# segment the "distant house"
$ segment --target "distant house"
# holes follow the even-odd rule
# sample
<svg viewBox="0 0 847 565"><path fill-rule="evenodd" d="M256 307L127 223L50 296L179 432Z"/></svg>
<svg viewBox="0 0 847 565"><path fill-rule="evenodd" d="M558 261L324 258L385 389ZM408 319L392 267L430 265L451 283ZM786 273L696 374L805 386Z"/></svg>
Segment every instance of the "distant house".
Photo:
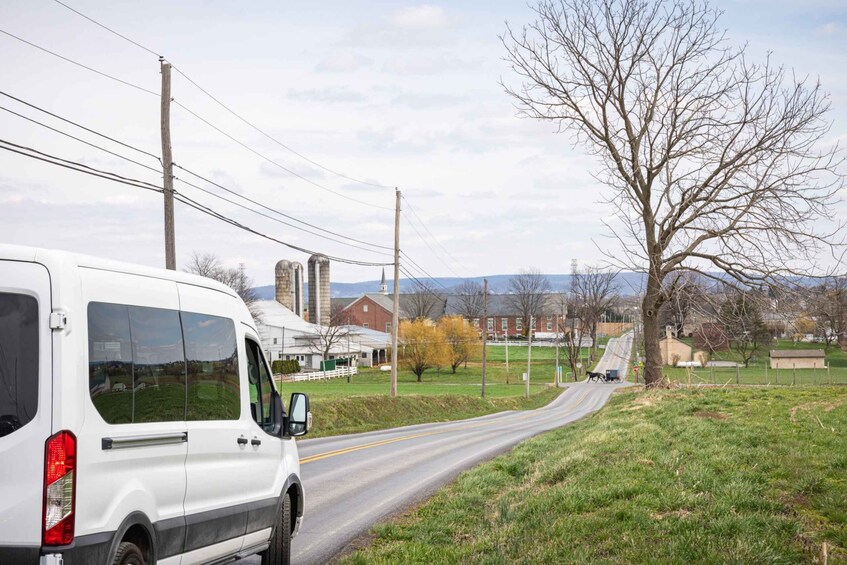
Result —
<svg viewBox="0 0 847 565"><path fill-rule="evenodd" d="M391 333L391 326L393 310L393 298L381 293L367 293L355 299L333 299L333 305L343 306L343 321L348 324L387 333Z"/></svg>
<svg viewBox="0 0 847 565"><path fill-rule="evenodd" d="M693 359L693 350L691 346L673 336L673 331L671 326L666 327L666 333L665 337L659 340L659 344L662 358L662 364L675 366L678 362L691 362Z"/></svg>
<svg viewBox="0 0 847 565"><path fill-rule="evenodd" d="M775 369L801 369L826 368L824 349L806 349L804 350L796 349L794 350L770 350L770 368Z"/></svg>

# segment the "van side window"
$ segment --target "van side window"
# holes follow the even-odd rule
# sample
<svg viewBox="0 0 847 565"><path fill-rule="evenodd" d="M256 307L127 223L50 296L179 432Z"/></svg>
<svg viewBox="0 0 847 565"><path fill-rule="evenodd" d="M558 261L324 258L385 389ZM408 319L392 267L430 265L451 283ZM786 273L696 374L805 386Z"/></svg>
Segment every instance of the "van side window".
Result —
<svg viewBox="0 0 847 565"><path fill-rule="evenodd" d="M132 355L128 307L123 305L99 303L90 303L88 309L89 393L96 408L106 422L112 424L131 423L133 406L133 378Z"/></svg>
<svg viewBox="0 0 847 565"><path fill-rule="evenodd" d="M247 354L251 409L253 419L266 431L271 432L274 427L272 408L272 393L273 389L270 374L261 356L259 345L248 338L245 342Z"/></svg>
<svg viewBox="0 0 847 565"><path fill-rule="evenodd" d="M0 437L9 435L32 420L37 411L39 342L38 333L38 303L34 297L18 294L0 293Z"/></svg>
<svg viewBox="0 0 847 565"><path fill-rule="evenodd" d="M179 311L130 306L129 310L133 355L133 389L134 395L133 422L153 422L185 420L185 386L186 368Z"/></svg>
<svg viewBox="0 0 847 565"><path fill-rule="evenodd" d="M185 419L185 386L186 368L179 311L93 302L88 305L89 379L89 392L95 407L107 423L113 424L147 422L178 421Z"/></svg>
<svg viewBox="0 0 847 565"><path fill-rule="evenodd" d="M187 420L238 420L241 413L237 346L234 322L231 319L208 315L182 312L181 316L185 342L185 352L188 374Z"/></svg>

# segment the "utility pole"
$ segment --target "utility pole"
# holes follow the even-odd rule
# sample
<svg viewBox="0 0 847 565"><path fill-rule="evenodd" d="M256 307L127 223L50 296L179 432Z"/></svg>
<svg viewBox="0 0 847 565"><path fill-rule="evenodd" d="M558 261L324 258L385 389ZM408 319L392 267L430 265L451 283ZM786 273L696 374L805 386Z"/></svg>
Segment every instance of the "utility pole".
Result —
<svg viewBox="0 0 847 565"><path fill-rule="evenodd" d="M397 396L398 343L399 319L399 251L400 231L401 191L395 188L396 194L395 218L394 255L394 277L393 300L392 327L392 353L391 376L391 389L390 394L393 398Z"/></svg>
<svg viewBox="0 0 847 565"><path fill-rule="evenodd" d="M488 280L484 278L483 314L483 323L482 325L484 329L483 334L482 366L482 373L481 396L483 398L485 397L486 375L487 347L487 338L488 294ZM495 342L496 340L496 334L495 336Z"/></svg>
<svg viewBox="0 0 847 565"><path fill-rule="evenodd" d="M532 335L533 331L533 317L531 316L529 317L528 340L528 354L526 379L525 392L525 397L529 399L530 391L531 358Z"/></svg>
<svg viewBox="0 0 847 565"><path fill-rule="evenodd" d="M176 270L175 247L174 212L173 168L170 129L171 73L171 65L165 61L163 57L159 57L162 77L161 104L161 126L162 160L164 179L164 215L166 268L170 270Z"/></svg>

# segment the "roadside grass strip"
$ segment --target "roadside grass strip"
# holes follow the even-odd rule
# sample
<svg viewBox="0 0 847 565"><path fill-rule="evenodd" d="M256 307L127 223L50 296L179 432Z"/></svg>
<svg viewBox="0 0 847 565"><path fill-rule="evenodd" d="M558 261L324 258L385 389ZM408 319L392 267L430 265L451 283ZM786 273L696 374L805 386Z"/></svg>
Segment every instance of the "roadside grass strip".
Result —
<svg viewBox="0 0 847 565"><path fill-rule="evenodd" d="M418 508L374 528L371 545L343 559L343 563L795 563L847 563L847 387L800 387L792 388L711 388L619 392L602 411L581 421L522 443L513 451L465 473Z"/></svg>
<svg viewBox="0 0 847 565"><path fill-rule="evenodd" d="M521 396L510 396L484 399L477 396L458 394L449 394L449 388L440 394L426 395L403 395L395 397L384 395L337 397L333 396L313 398L311 404L314 422L308 437L321 437L378 430L417 424L460 420L508 410L532 410L546 405L567 389L541 388L527 399Z"/></svg>

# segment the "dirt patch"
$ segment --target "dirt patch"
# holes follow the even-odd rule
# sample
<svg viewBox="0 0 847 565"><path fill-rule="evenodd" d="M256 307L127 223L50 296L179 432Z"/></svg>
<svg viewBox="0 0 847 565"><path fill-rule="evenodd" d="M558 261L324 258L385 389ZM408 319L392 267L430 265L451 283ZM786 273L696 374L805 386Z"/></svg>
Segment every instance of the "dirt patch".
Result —
<svg viewBox="0 0 847 565"><path fill-rule="evenodd" d="M723 413L711 411L699 411L693 414L696 417L717 420L723 420L728 418L732 415L728 413Z"/></svg>
<svg viewBox="0 0 847 565"><path fill-rule="evenodd" d="M678 510L669 512L657 513L650 515L653 519L658 521L662 520L666 518L673 517L683 519L690 515L692 513L686 509L680 509Z"/></svg>
<svg viewBox="0 0 847 565"><path fill-rule="evenodd" d="M843 405L847 400L847 399L839 399L841 400L811 402L795 406L789 409L789 416L792 423L796 423L797 415L799 411L811 412L813 410L820 409L825 412L829 412Z"/></svg>

